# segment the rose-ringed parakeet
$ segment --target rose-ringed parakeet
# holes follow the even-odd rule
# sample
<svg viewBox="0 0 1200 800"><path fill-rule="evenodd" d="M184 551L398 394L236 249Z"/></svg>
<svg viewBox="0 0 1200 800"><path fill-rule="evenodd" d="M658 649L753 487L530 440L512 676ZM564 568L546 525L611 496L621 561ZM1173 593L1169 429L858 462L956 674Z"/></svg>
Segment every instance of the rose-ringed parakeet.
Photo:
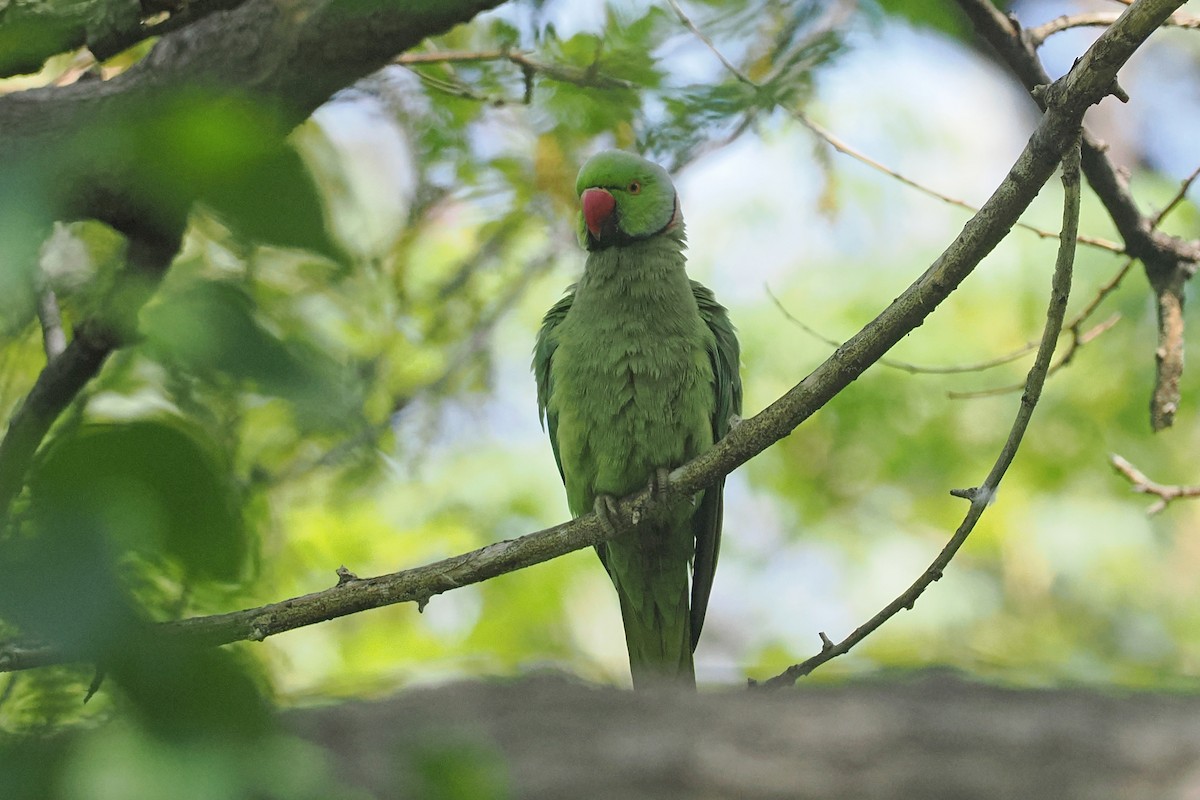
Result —
<svg viewBox="0 0 1200 800"><path fill-rule="evenodd" d="M726 312L709 290L685 274L684 227L676 191L666 170L626 151L605 151L585 162L575 185L580 199L579 238L588 252L584 275L544 317L533 360L539 407L565 487L571 513L577 516L640 489L709 448L729 430L731 418L740 413L739 346ZM695 685L692 656L703 625L722 533L722 483L652 519L641 521L633 532L596 548L618 594L635 689L667 678Z"/></svg>

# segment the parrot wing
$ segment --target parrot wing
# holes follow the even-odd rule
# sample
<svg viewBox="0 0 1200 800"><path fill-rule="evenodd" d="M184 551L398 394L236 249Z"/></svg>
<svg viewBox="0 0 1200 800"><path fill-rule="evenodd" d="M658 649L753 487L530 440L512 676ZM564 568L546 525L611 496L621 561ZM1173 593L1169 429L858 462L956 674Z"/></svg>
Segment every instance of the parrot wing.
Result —
<svg viewBox="0 0 1200 800"><path fill-rule="evenodd" d="M551 362L558 345L556 330L570 309L575 296L575 286L571 285L566 294L545 313L536 341L532 365L537 385L537 398L540 420L549 437L560 476L565 480L557 437L557 414L550 412L548 405L552 391Z"/></svg>
<svg viewBox="0 0 1200 800"><path fill-rule="evenodd" d="M724 307L719 304L711 291L696 281L690 281L701 317L713 334L715 341L709 353L713 370L714 408L712 422L714 444L728 433L732 417L742 412L742 387L739 372L740 349L733 326ZM695 649L702 629L718 558L722 528L724 479L704 492L704 496L692 519L695 540L690 611L691 647Z"/></svg>

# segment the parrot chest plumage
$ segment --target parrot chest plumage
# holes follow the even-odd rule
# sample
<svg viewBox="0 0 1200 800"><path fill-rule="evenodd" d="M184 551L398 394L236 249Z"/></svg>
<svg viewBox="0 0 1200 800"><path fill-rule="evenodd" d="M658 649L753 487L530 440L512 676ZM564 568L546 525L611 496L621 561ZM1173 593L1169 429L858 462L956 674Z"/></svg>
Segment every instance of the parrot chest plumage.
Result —
<svg viewBox="0 0 1200 800"><path fill-rule="evenodd" d="M658 467L674 468L712 446L713 372L710 356L713 335L701 318L679 254L657 253L650 249L616 248L591 255L586 276L579 286L572 306L557 332L558 346L552 368L553 393L547 409L557 415L557 433L569 503L574 514L587 513L599 493L620 497L644 486Z"/></svg>

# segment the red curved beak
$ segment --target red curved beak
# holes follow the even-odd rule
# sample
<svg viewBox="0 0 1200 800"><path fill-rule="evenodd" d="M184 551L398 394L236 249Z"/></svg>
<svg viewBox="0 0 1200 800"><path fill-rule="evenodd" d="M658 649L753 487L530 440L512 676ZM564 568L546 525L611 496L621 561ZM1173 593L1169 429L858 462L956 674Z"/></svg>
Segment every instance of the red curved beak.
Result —
<svg viewBox="0 0 1200 800"><path fill-rule="evenodd" d="M585 223L592 236L598 239L603 225L611 216L615 208L615 199L612 194L601 188L588 188L581 194L581 206Z"/></svg>

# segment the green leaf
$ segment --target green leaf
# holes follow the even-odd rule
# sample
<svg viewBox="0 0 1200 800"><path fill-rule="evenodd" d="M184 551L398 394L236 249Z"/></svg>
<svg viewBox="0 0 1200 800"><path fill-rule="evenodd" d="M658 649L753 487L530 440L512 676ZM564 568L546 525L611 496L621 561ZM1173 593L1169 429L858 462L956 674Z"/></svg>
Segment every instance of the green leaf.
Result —
<svg viewBox="0 0 1200 800"><path fill-rule="evenodd" d="M310 172L294 149L285 143L249 161L234 175L212 187L202 199L238 235L254 243L311 250L337 262L346 256L329 233L324 203Z"/></svg>
<svg viewBox="0 0 1200 800"><path fill-rule="evenodd" d="M167 294L143 310L140 324L150 350L159 360L178 367L190 374L219 384L222 374L260 393L284 398L294 403L318 425L344 419L354 401L351 381L346 381L345 371L327 355L302 341L285 340L271 331L258 318L253 300L237 286L226 282L195 281Z"/></svg>
<svg viewBox="0 0 1200 800"><path fill-rule="evenodd" d="M190 575L234 581L240 575L246 556L246 536L236 494L227 469L204 434L181 419L165 418L124 423L86 425L53 444L31 479L31 497L40 540L54 541L63 550L76 544L82 549L94 550L99 557L94 567L77 563L72 570L98 573L125 550L176 559ZM72 553L58 553L71 562Z"/></svg>
<svg viewBox="0 0 1200 800"><path fill-rule="evenodd" d="M964 16L950 0L875 0L883 14L900 17L917 26L931 28L961 40L969 39L970 29Z"/></svg>

